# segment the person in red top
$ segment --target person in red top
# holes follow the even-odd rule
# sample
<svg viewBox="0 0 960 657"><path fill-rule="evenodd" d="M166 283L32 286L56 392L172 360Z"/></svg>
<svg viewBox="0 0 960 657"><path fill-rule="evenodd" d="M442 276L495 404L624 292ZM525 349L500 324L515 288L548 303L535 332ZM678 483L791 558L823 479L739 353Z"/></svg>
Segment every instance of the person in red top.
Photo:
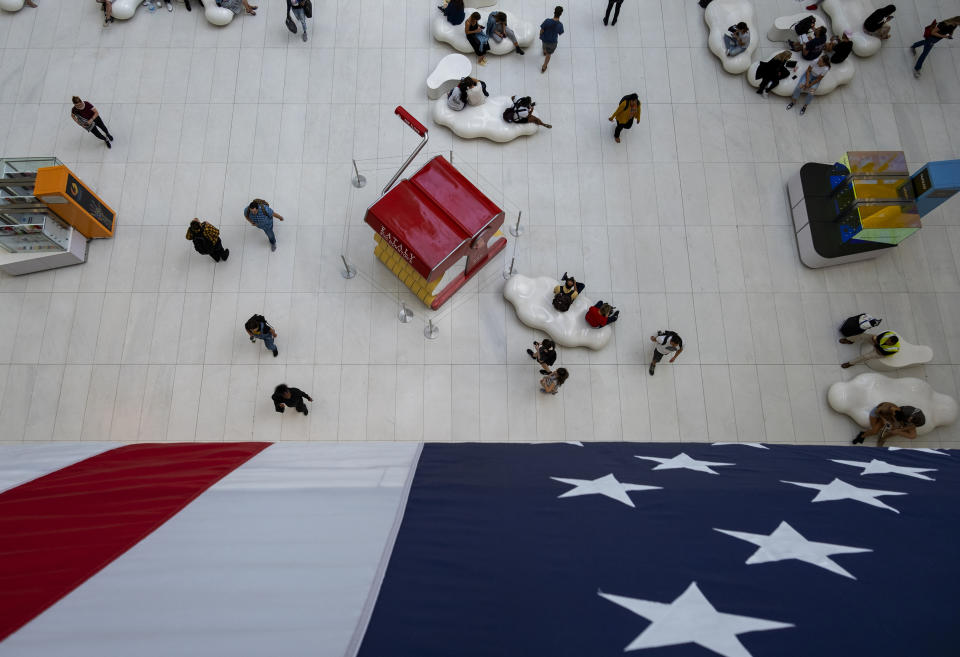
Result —
<svg viewBox="0 0 960 657"><path fill-rule="evenodd" d="M71 117L76 123L99 139L103 140L108 148L112 147L110 142L114 139L105 125L96 108L89 102L83 101L79 96L72 96L73 106L71 113Z"/></svg>
<svg viewBox="0 0 960 657"><path fill-rule="evenodd" d="M610 304L600 300L595 305L590 307L586 313L585 318L588 324L595 328L600 328L617 321L620 312Z"/></svg>

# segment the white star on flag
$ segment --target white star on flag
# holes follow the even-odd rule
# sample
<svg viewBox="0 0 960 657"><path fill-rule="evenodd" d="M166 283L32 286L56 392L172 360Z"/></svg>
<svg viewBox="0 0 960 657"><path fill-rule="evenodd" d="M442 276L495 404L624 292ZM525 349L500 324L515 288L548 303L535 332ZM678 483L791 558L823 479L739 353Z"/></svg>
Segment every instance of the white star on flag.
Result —
<svg viewBox="0 0 960 657"><path fill-rule="evenodd" d="M752 442L716 442L711 444L714 446L737 445L746 446L762 449L769 449L768 447L760 443Z"/></svg>
<svg viewBox="0 0 960 657"><path fill-rule="evenodd" d="M758 534L714 528L717 531L751 543L760 548L747 559L746 564L756 564L795 559L826 569L831 572L855 579L855 577L831 559L830 555L872 552L870 549L810 541L800 534L785 521L781 521L780 525L769 535Z"/></svg>
<svg viewBox="0 0 960 657"><path fill-rule="evenodd" d="M656 457L640 456L635 456L635 458L653 461L659 463L653 470L680 469L686 469L713 474L719 474L710 468L710 466L731 466L736 464L703 461L697 460L690 457L683 453L669 459Z"/></svg>
<svg viewBox="0 0 960 657"><path fill-rule="evenodd" d="M788 628L793 624L718 612L693 581L684 592L670 604L608 594L597 592L600 596L650 621L650 625L625 648L625 652L642 649L695 643L724 657L752 657L736 636L743 633Z"/></svg>
<svg viewBox="0 0 960 657"><path fill-rule="evenodd" d="M796 482L781 480L782 482L812 489L819 491L811 502L819 502L849 499L893 511L898 514L899 511L876 498L882 495L904 495L908 493L862 488L857 487L836 478L828 484L820 484Z"/></svg>
<svg viewBox="0 0 960 657"><path fill-rule="evenodd" d="M933 478L919 473L937 471L931 468L916 468L903 466L899 466L875 459L868 462L831 459L834 462L855 467L859 467L863 468L861 476L869 474L883 474L887 473L900 474L911 477L931 481L935 480Z"/></svg>
<svg viewBox="0 0 960 657"><path fill-rule="evenodd" d="M935 449L929 448L912 448L894 447L892 446L887 448L888 450L893 451L905 450L910 451L915 451L939 455L949 456L949 453Z"/></svg>
<svg viewBox="0 0 960 657"><path fill-rule="evenodd" d="M662 487L624 483L620 483L612 473L594 480L587 480L551 477L551 479L576 487L558 496L559 498L598 494L608 497L631 507L636 507L626 492L659 489Z"/></svg>

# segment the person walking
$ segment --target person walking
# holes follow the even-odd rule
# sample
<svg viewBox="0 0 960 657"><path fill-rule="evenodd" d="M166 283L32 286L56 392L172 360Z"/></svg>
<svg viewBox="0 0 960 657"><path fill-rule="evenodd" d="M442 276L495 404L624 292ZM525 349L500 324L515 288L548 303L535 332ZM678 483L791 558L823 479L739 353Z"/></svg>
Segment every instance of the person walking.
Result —
<svg viewBox="0 0 960 657"><path fill-rule="evenodd" d="M608 0L606 11L603 20L604 26L608 25L608 21L611 9L615 7L614 15L612 25L616 25L623 0Z"/></svg>
<svg viewBox="0 0 960 657"><path fill-rule="evenodd" d="M79 96L72 96L73 106L71 110L71 118L80 126L104 142L108 148L112 148L111 143L114 139L105 125L98 111L91 103L84 101Z"/></svg>
<svg viewBox="0 0 960 657"><path fill-rule="evenodd" d="M649 368L649 374L654 376L656 364L660 362L665 355L673 353L673 355L668 362L673 363L683 350L683 345L681 337L676 333L667 329L666 331L658 331L656 336L651 336L649 339L655 343L655 348Z"/></svg>
<svg viewBox="0 0 960 657"><path fill-rule="evenodd" d="M900 348L899 336L894 331L885 331L878 334L863 333L846 338L839 339L839 343L850 344L861 342L871 342L873 346L872 350L854 359L848 361L841 364L841 367L845 369L860 363L879 358L891 356L897 353Z"/></svg>
<svg viewBox="0 0 960 657"><path fill-rule="evenodd" d="M549 367L555 363L557 358L557 354L554 341L550 339L545 339L541 342L534 341L533 345L535 350L527 349L526 352L532 359L536 360L541 367L540 374L549 374Z"/></svg>
<svg viewBox="0 0 960 657"><path fill-rule="evenodd" d="M284 220L283 216L275 213L266 201L262 199L253 199L244 211L244 216L250 224L264 231L268 238L271 246L271 251L276 251L277 247L276 242L276 238L273 229L273 222L274 218L280 221Z"/></svg>
<svg viewBox="0 0 960 657"><path fill-rule="evenodd" d="M862 444L866 437L877 436L877 447L883 447L886 439L893 437L903 437L911 440L917 438L917 428L924 426L925 422L925 416L921 409L911 406L898 406L890 402L882 402L870 410L869 417L870 428L861 432L852 440L852 444Z"/></svg>
<svg viewBox="0 0 960 657"><path fill-rule="evenodd" d="M275 406L276 412L283 413L286 407L293 408L307 416L309 412L304 402L304 398L312 403L313 399L308 394L297 388L289 387L285 384L281 384L276 387L271 398Z"/></svg>
<svg viewBox="0 0 960 657"><path fill-rule="evenodd" d="M273 353L274 358L278 356L278 349L275 344L274 339L278 334L269 324L263 315L255 314L245 322L245 329L252 343L259 339L264 341L265 348Z"/></svg>
<svg viewBox="0 0 960 657"><path fill-rule="evenodd" d="M861 313L847 318L839 329L840 333L845 336L838 341L845 344L852 344L851 338L865 333L868 329L877 327L882 321L865 313Z"/></svg>
<svg viewBox="0 0 960 657"><path fill-rule="evenodd" d="M539 37L542 43L543 54L545 55L545 59L541 69L541 73L545 73L552 55L557 48L559 36L564 33L563 25L559 19L563 12L563 6L556 6L554 10L554 14L553 18L544 20L540 27Z"/></svg>
<svg viewBox="0 0 960 657"><path fill-rule="evenodd" d="M640 101L637 93L631 93L623 97L614 113L609 117L609 121L616 122L616 127L614 133L615 143L621 143L620 136L623 129L631 129L634 120L639 121L642 109Z"/></svg>
<svg viewBox="0 0 960 657"><path fill-rule="evenodd" d="M808 66L807 69L798 81L792 94L791 100L786 107L787 112L794 106L801 96L805 96L805 101L800 110L800 115L804 114L809 104L812 100L814 94L823 78L830 70L830 61L828 56L822 55L817 62Z"/></svg>
<svg viewBox="0 0 960 657"><path fill-rule="evenodd" d="M287 16L292 12L293 14L302 25L302 42L308 42L305 7L310 0L286 0L287 4Z"/></svg>
<svg viewBox="0 0 960 657"><path fill-rule="evenodd" d="M910 50L915 57L917 48L922 46L923 49L914 66L914 78L921 78L921 70L924 62L934 45L944 38L951 39L956 28L960 23L960 15L940 22L935 21L925 29L924 38L911 45Z"/></svg>
<svg viewBox="0 0 960 657"><path fill-rule="evenodd" d="M563 384L569 377L569 373L566 369L561 367L554 371L548 371L540 380L540 391L547 394L556 395Z"/></svg>
<svg viewBox="0 0 960 657"><path fill-rule="evenodd" d="M229 249L224 249L222 242L219 235L219 230L213 225L206 222L200 222L197 217L191 221L186 234L186 239L192 241L195 249L198 253L212 257L215 262L226 261L229 256Z"/></svg>

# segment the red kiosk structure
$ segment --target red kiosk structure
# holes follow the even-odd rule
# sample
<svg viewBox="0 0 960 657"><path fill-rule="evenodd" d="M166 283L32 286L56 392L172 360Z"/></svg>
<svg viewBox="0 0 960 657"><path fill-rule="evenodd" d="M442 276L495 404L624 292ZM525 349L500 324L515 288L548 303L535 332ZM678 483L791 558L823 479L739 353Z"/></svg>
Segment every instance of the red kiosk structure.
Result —
<svg viewBox="0 0 960 657"><path fill-rule="evenodd" d="M399 105L394 112L423 139L382 191L379 199L367 209L364 220L375 232L375 255L427 306L436 310L504 248L507 241L503 236L490 243L491 238L496 237L504 221L504 212L465 177L443 155L434 157L412 176L391 187L428 141L428 129ZM448 281L440 291L435 290L450 269L465 257L465 269Z"/></svg>

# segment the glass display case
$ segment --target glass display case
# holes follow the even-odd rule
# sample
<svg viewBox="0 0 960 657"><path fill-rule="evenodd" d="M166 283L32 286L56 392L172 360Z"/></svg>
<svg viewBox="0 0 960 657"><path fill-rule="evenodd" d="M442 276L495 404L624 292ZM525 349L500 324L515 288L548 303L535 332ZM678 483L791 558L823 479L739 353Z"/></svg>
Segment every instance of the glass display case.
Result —
<svg viewBox="0 0 960 657"><path fill-rule="evenodd" d="M60 161L52 157L38 158L12 158L0 160L0 249L10 253L49 252L62 252L68 250L72 228L48 209L34 194L34 185L38 168L60 165Z"/></svg>

